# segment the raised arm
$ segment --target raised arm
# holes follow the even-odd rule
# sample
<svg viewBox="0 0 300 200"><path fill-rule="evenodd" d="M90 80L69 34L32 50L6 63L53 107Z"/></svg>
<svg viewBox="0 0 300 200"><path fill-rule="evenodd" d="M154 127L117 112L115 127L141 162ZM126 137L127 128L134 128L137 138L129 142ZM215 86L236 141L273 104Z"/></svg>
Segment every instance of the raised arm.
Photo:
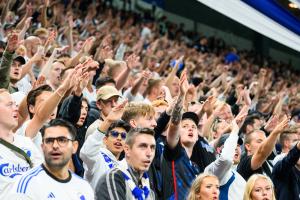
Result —
<svg viewBox="0 0 300 200"><path fill-rule="evenodd" d="M282 120L275 128L270 134L261 144L258 149L253 155L252 159L251 160L251 169L254 170L255 170L261 167L264 162L265 162L267 158L271 153L276 143L278 137L284 130L288 125L288 121L289 121L287 116L284 116Z"/></svg>
<svg viewBox="0 0 300 200"><path fill-rule="evenodd" d="M40 105L32 120L31 120L26 129L25 134L27 137L34 138L40 129L50 116L56 108L63 97L64 97L65 93L77 83L77 80L81 73L79 66L78 68L71 72L64 81L58 89L46 100Z"/></svg>
<svg viewBox="0 0 300 200"><path fill-rule="evenodd" d="M168 145L171 149L175 148L179 141L179 132L180 124L182 113L183 105L183 101L185 93L184 89L183 84L187 77L186 76L186 72L184 71L180 79L180 92L173 109L171 116L169 127L167 131L167 141Z"/></svg>
<svg viewBox="0 0 300 200"><path fill-rule="evenodd" d="M49 5L49 0L45 0L44 3L44 5L42 5L41 14L41 21L42 27L47 28L48 26L47 13L47 9Z"/></svg>
<svg viewBox="0 0 300 200"><path fill-rule="evenodd" d="M19 37L20 40L24 40L25 36L27 30L29 29L32 18L33 17L29 17L25 20L24 25L20 32Z"/></svg>
<svg viewBox="0 0 300 200"><path fill-rule="evenodd" d="M215 161L205 168L205 171L211 173L215 175L221 180L230 169L233 164L233 160L235 152L237 145L239 128L235 120L233 120L231 126L232 126L232 130L229 136L226 140L224 144L224 146L220 155Z"/></svg>
<svg viewBox="0 0 300 200"><path fill-rule="evenodd" d="M4 9L2 10L1 17L1 21L2 27L4 25L7 14L8 13L11 1L12 0L8 0L6 4L5 5Z"/></svg>
<svg viewBox="0 0 300 200"><path fill-rule="evenodd" d="M180 57L178 61L176 61L176 65L173 67L171 72L167 78L166 81L165 85L170 89L171 89L171 86L176 75L177 70L178 72L179 64L183 61L183 57L184 56Z"/></svg>
<svg viewBox="0 0 300 200"><path fill-rule="evenodd" d="M138 65L139 61L139 56L132 54L127 58L126 63L127 64L126 67L116 79L116 88L119 90L121 90L126 83L131 70Z"/></svg>
<svg viewBox="0 0 300 200"><path fill-rule="evenodd" d="M6 88L6 90L9 86L10 80L10 75L9 75L11 67L13 61L13 57L14 53L17 48L19 41L18 35L17 33L13 33L8 36L8 43L1 59L0 68L0 88Z"/></svg>
<svg viewBox="0 0 300 200"><path fill-rule="evenodd" d="M130 91L132 95L132 96L136 96L136 95L139 91L140 88L145 81L148 81L149 77L150 79L151 73L152 72L147 71L143 71L142 74L142 76L138 79L137 80L132 87L131 91Z"/></svg>
<svg viewBox="0 0 300 200"><path fill-rule="evenodd" d="M44 48L43 46L39 46L37 51L33 57L29 59L29 61L22 66L22 70L21 79L27 74L31 71L32 65L40 60L41 60L41 59L44 54Z"/></svg>

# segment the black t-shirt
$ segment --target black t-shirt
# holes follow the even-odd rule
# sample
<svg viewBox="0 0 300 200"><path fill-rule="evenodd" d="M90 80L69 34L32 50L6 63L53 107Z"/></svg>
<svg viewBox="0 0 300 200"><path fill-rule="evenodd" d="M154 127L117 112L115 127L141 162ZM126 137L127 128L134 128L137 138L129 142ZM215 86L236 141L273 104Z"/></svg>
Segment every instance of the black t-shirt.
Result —
<svg viewBox="0 0 300 200"><path fill-rule="evenodd" d="M258 173L258 174L262 174L266 175L270 177L271 175L271 170L273 166L270 161L265 161L262 166L263 167L257 168L259 169L253 170L251 168L251 164L252 154L251 156L245 155L243 155L237 168L237 172L247 181L252 175Z"/></svg>
<svg viewBox="0 0 300 200"><path fill-rule="evenodd" d="M194 146L191 158L191 161L197 164L201 173L204 171L205 167L209 165L211 163L216 160L213 147L211 147L208 143L203 137L199 136L199 138Z"/></svg>

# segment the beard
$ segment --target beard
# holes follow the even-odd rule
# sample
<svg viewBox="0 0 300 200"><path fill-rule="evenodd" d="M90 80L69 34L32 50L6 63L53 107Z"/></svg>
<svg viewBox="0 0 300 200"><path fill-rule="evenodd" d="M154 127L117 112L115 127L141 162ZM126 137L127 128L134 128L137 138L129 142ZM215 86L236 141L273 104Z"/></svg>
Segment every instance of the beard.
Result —
<svg viewBox="0 0 300 200"><path fill-rule="evenodd" d="M45 155L45 162L49 168L54 169L61 169L68 165L69 162L71 158L71 156L62 156L61 159L57 160L52 159L50 155Z"/></svg>

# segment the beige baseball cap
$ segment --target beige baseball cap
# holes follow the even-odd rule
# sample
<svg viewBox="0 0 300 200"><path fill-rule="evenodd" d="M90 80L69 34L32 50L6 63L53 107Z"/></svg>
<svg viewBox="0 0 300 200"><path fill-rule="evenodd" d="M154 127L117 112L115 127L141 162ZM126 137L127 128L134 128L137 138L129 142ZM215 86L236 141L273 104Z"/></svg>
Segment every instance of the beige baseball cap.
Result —
<svg viewBox="0 0 300 200"><path fill-rule="evenodd" d="M97 97L96 99L97 101L102 100L106 100L114 96L116 96L121 97L120 93L115 87L111 86L102 86L102 87L98 89L97 93Z"/></svg>

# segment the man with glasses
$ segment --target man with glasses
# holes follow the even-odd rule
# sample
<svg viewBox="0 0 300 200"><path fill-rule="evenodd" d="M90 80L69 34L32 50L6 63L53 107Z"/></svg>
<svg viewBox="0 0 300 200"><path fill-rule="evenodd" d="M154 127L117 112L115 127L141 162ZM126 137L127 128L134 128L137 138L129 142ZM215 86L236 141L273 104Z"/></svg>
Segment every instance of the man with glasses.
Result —
<svg viewBox="0 0 300 200"><path fill-rule="evenodd" d="M76 152L79 143L75 141L76 131L73 125L68 122L61 119L54 119L42 130L43 140L42 147L45 159L45 162L41 165L25 173L14 185L13 189L11 190L13 194L9 195L10 199L47 199L51 198L55 199L82 200L90 200L94 199L94 194L92 189L88 183L71 172L68 165L72 155Z"/></svg>
<svg viewBox="0 0 300 200"><path fill-rule="evenodd" d="M130 125L122 120L117 120L111 124L106 133L104 138L102 140L105 146L106 147L102 147L101 142L101 138L99 133L94 133L88 138L83 146L81 151L80 156L84 163L85 171L84 178L90 182L91 186L95 189L97 183L101 176L108 172L111 169L118 165L118 161L120 158L124 148L127 133L130 129Z"/></svg>

